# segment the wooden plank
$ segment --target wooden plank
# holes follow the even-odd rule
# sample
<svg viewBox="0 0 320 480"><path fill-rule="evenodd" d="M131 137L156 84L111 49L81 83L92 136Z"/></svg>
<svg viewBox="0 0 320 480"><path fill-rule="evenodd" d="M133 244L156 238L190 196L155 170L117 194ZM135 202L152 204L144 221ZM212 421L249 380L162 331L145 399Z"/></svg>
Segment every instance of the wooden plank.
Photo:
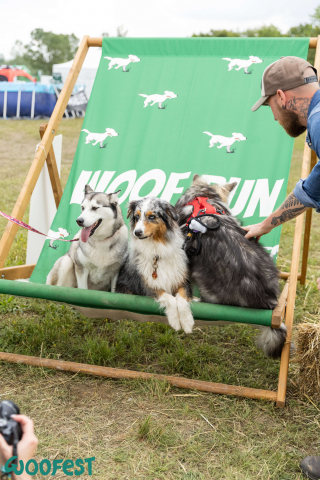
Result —
<svg viewBox="0 0 320 480"><path fill-rule="evenodd" d="M91 47L102 47L102 43L103 37L89 37L88 40L88 46Z"/></svg>
<svg viewBox="0 0 320 480"><path fill-rule="evenodd" d="M319 37L311 37L309 41L309 48L313 49L316 48L317 48L317 42Z"/></svg>
<svg viewBox="0 0 320 480"><path fill-rule="evenodd" d="M278 304L274 310L273 311L272 318L271 327L277 329L281 326L285 311L287 299L288 295L289 281L287 281L283 289L279 299Z"/></svg>
<svg viewBox="0 0 320 480"><path fill-rule="evenodd" d="M52 145L46 159L49 175L53 191L56 207L58 209L63 193L60 179L58 169L54 152ZM40 137L43 138L46 129L48 125L46 124L41 124L39 128Z"/></svg>
<svg viewBox="0 0 320 480"><path fill-rule="evenodd" d="M38 149L26 179L22 188L15 206L11 215L20 220L22 219L43 166L46 159L45 151L49 153L54 136L57 130L72 92L88 50L88 36L84 36L76 55L60 96L59 97L41 142L41 146ZM9 222L0 241L0 269L4 266L7 257L19 227L13 223Z"/></svg>
<svg viewBox="0 0 320 480"><path fill-rule="evenodd" d="M126 370L72 362L57 360L0 352L0 360L16 363L49 368L61 371L65 371L112 378L120 378L135 379L139 378L149 380L154 378L166 381L172 385L180 388L189 389L194 389L207 392L231 395L256 399L263 399L272 401L276 401L276 392L272 391L222 384L171 376L153 374L137 371Z"/></svg>
<svg viewBox="0 0 320 480"><path fill-rule="evenodd" d="M305 285L306 278L307 272L307 266L309 250L310 236L311 232L312 216L313 210L310 208L306 213L305 227L304 234L304 241L302 258L301 273L301 277L300 284ZM320 77L320 48L317 48L315 58L314 65L317 70L318 74L318 80ZM310 171L311 172L317 162L317 158L316 153L312 150L311 154Z"/></svg>
<svg viewBox="0 0 320 480"><path fill-rule="evenodd" d="M10 280L25 279L30 278L33 271L35 267L35 264L31 264L27 265L22 265L11 267L4 268L0 269L0 279Z"/></svg>
<svg viewBox="0 0 320 480"><path fill-rule="evenodd" d="M290 277L291 273L289 272L280 272L279 277L279 278L284 279L288 279ZM297 279L300 280L301 276L301 274L298 274Z"/></svg>
<svg viewBox="0 0 320 480"><path fill-rule="evenodd" d="M101 37L89 37L88 40L88 46L91 47L101 47L103 38ZM309 48L313 49L316 48L317 44L318 37L311 37L309 41Z"/></svg>
<svg viewBox="0 0 320 480"><path fill-rule="evenodd" d="M279 376L277 399L276 403L277 407L284 407L286 394L289 362L292 329L297 282L302 234L303 230L303 215L301 215L296 218L295 234L294 235L292 255L291 266L291 273L289 279L288 299L287 300L286 315L287 339L282 351ZM311 151L307 143L305 143L302 166L301 178L306 178L308 174L310 161Z"/></svg>

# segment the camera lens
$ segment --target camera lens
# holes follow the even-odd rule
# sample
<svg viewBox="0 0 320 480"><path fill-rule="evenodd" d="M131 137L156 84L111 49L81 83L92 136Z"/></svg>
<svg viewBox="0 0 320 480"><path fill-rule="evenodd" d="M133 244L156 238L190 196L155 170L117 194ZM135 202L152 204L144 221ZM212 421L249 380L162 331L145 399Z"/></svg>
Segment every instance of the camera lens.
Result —
<svg viewBox="0 0 320 480"><path fill-rule="evenodd" d="M20 412L19 407L13 402L9 400L5 400L0 403L0 418L6 419L9 420L11 416L12 415L21 413Z"/></svg>

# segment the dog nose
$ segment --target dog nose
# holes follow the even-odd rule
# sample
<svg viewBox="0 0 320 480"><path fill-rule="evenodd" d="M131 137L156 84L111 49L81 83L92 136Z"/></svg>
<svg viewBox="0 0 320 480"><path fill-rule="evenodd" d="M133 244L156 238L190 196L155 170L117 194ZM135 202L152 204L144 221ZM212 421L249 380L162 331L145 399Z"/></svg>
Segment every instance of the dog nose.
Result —
<svg viewBox="0 0 320 480"><path fill-rule="evenodd" d="M143 232L141 231L143 230L135 230L134 233L136 237L141 237Z"/></svg>
<svg viewBox="0 0 320 480"><path fill-rule="evenodd" d="M76 221L79 226L83 226L84 222L84 220L82 218L78 218Z"/></svg>

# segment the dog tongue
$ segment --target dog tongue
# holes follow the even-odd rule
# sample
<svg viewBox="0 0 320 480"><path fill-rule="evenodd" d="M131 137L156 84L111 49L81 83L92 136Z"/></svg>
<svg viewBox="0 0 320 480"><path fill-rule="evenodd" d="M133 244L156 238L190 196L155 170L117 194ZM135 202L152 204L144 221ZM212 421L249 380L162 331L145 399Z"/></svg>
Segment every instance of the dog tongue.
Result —
<svg viewBox="0 0 320 480"><path fill-rule="evenodd" d="M81 240L85 243L87 242L90 235L91 231L93 227L93 224L92 226L83 228L81 232Z"/></svg>

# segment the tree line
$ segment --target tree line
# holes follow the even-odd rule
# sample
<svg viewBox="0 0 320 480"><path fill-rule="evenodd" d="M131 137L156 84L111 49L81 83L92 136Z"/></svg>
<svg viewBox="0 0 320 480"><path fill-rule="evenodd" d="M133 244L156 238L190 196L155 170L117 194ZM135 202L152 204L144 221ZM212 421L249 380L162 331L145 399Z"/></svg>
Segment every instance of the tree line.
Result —
<svg viewBox="0 0 320 480"><path fill-rule="evenodd" d="M31 31L31 42L24 44L20 41L16 41L12 50L10 59L1 58L1 63L7 63L15 65L25 65L35 77L39 71L46 75L51 75L52 71L52 65L67 62L74 58L76 52L79 44L79 39L74 35L58 34L38 28ZM203 33L193 34L192 37L317 37L320 33L320 4L315 10L314 14L310 16L310 22L290 28L286 33L282 33L279 28L273 25L264 25L258 28L243 30L245 31L221 30L215 30L211 29L208 33ZM117 28L117 36L121 37L126 36L128 32L121 26ZM308 61L313 64L315 56L315 49L311 49L308 54ZM102 36L109 37L109 33L103 33Z"/></svg>
<svg viewBox="0 0 320 480"><path fill-rule="evenodd" d="M192 34L193 37L317 37L320 33L320 4L315 10L314 14L310 16L310 23L300 24L295 27L291 27L286 33L282 33L279 28L273 25L264 25L258 28L243 30L245 31L221 30L211 30L207 33ZM313 64L315 56L315 49L310 49L308 53L308 61Z"/></svg>

